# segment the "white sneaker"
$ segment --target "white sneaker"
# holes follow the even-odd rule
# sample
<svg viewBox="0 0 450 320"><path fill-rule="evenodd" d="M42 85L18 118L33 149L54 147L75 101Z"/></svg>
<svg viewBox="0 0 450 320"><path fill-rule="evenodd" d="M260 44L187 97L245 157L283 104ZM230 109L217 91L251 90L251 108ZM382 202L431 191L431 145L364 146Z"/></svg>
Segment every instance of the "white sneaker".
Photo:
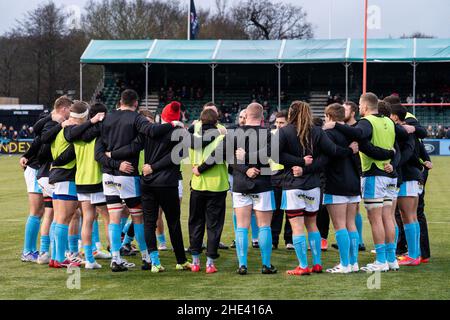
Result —
<svg viewBox="0 0 450 320"><path fill-rule="evenodd" d="M374 249L370 251L372 254L376 254L376 249L375 251Z"/></svg>
<svg viewBox="0 0 450 320"><path fill-rule="evenodd" d="M68 254L67 258L68 258L70 262L75 263L84 264L85 262L80 256L79 254L69 253L71 254Z"/></svg>
<svg viewBox="0 0 450 320"><path fill-rule="evenodd" d="M395 262L388 262L388 264L389 270L396 271L398 271L400 268L397 260L393 261Z"/></svg>
<svg viewBox="0 0 450 320"><path fill-rule="evenodd" d="M85 269L93 270L94 269L100 269L103 267L98 263L97 262L91 263L87 261L85 261Z"/></svg>
<svg viewBox="0 0 450 320"><path fill-rule="evenodd" d="M287 244L286 245L286 249L289 250L294 250L295 249L293 244L289 243Z"/></svg>
<svg viewBox="0 0 450 320"><path fill-rule="evenodd" d="M351 272L359 272L360 269L358 263L356 262L355 264L351 265L350 264Z"/></svg>
<svg viewBox="0 0 450 320"><path fill-rule="evenodd" d="M368 263L366 267L362 267L361 269L362 271L371 272L377 272L375 271L385 272L389 271L389 268L388 263L381 263L377 261L376 261L373 263L369 264Z"/></svg>
<svg viewBox="0 0 450 320"><path fill-rule="evenodd" d="M346 266L344 266L340 264L338 264L338 265L332 268L328 269L326 269L326 272L331 273L338 273L347 274L352 272L351 266L350 265Z"/></svg>
<svg viewBox="0 0 450 320"><path fill-rule="evenodd" d="M167 251L168 249L167 245L164 243L163 243L159 245L158 248L159 251Z"/></svg>
<svg viewBox="0 0 450 320"><path fill-rule="evenodd" d="M40 253L37 260L37 264L42 265L48 264L50 260L50 256L48 252L42 252L44 253Z"/></svg>
<svg viewBox="0 0 450 320"><path fill-rule="evenodd" d="M133 268L137 266L133 263L129 262L124 259L121 259L121 264L122 262L124 266L128 268Z"/></svg>
<svg viewBox="0 0 450 320"><path fill-rule="evenodd" d="M103 249L102 249L94 252L94 258L97 259L111 259L111 253Z"/></svg>

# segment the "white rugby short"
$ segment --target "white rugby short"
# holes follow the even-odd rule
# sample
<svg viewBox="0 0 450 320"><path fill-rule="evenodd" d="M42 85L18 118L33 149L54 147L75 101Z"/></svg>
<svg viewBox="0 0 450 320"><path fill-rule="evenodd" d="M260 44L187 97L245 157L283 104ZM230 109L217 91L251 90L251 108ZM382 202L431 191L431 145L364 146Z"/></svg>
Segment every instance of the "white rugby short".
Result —
<svg viewBox="0 0 450 320"><path fill-rule="evenodd" d="M325 205L336 204L358 203L361 201L361 197L359 195L357 196L344 196L340 195L324 194L323 197L323 202L321 202Z"/></svg>
<svg viewBox="0 0 450 320"><path fill-rule="evenodd" d="M80 201L88 201L93 205L102 203L106 203L106 199L104 193L102 192L98 192L94 193L79 193L77 194L79 202Z"/></svg>
<svg viewBox="0 0 450 320"><path fill-rule="evenodd" d="M384 176L370 176L366 177L362 177L361 181L362 183L362 199L377 199L392 198L393 190L395 190L397 183L397 178L392 178Z"/></svg>
<svg viewBox="0 0 450 320"><path fill-rule="evenodd" d="M282 193L281 210L303 210L307 212L316 212L319 210L320 202L320 188L318 187L308 190L295 189L287 190L283 190Z"/></svg>
<svg viewBox="0 0 450 320"><path fill-rule="evenodd" d="M43 196L46 197L51 197L53 196L54 188L55 188L54 185L49 183L49 178L47 177L41 177L38 181L38 183L41 188L43 192Z"/></svg>
<svg viewBox="0 0 450 320"><path fill-rule="evenodd" d="M122 199L126 199L133 198L141 196L140 183L140 176L116 176L104 173L102 178L103 184L104 196L118 196Z"/></svg>
<svg viewBox="0 0 450 320"><path fill-rule="evenodd" d="M54 185L54 191L52 197L55 200L63 200L76 201L78 200L77 196L76 185L74 181L65 181L61 182L56 182Z"/></svg>
<svg viewBox="0 0 450 320"><path fill-rule="evenodd" d="M252 205L253 210L260 211L271 211L276 210L276 207L274 193L273 191L268 191L259 193L251 194L245 194L234 192L232 194L232 200L233 208L239 208L247 206Z"/></svg>
<svg viewBox="0 0 450 320"><path fill-rule="evenodd" d="M41 194L43 193L41 188L38 183L37 178L37 170L27 166L24 172L24 176L27 188L27 192L30 193L36 193Z"/></svg>
<svg viewBox="0 0 450 320"><path fill-rule="evenodd" d="M420 188L418 181L405 181L400 185L400 189L398 193L398 197L417 197L422 193L423 189Z"/></svg>

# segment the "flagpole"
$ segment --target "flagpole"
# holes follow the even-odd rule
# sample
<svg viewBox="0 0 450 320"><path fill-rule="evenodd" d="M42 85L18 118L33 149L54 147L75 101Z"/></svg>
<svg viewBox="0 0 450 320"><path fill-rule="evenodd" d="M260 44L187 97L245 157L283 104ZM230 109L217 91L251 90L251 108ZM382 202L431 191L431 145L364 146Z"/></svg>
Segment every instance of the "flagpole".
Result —
<svg viewBox="0 0 450 320"><path fill-rule="evenodd" d="M190 34L191 32L190 33L191 25L190 27L191 21L190 23L191 17L191 0L188 0L188 19L187 36L187 40L190 40Z"/></svg>
<svg viewBox="0 0 450 320"><path fill-rule="evenodd" d="M368 6L368 0L365 0L364 13L364 40L363 59L363 94L365 94L367 89L367 26Z"/></svg>

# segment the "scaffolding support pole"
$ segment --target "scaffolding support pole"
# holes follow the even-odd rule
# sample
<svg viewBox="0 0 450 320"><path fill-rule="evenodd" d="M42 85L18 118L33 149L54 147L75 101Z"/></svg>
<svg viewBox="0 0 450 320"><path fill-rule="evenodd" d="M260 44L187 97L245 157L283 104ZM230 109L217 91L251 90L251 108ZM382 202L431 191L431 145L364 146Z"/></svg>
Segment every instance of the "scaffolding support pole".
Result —
<svg viewBox="0 0 450 320"><path fill-rule="evenodd" d="M281 69L283 66L283 65L278 63L276 66L278 70L278 106L277 108L279 112L281 109Z"/></svg>
<svg viewBox="0 0 450 320"><path fill-rule="evenodd" d="M83 101L83 70L84 64L82 63L80 63L80 90L79 95L80 101Z"/></svg>
<svg viewBox="0 0 450 320"><path fill-rule="evenodd" d="M415 61L412 63L413 69L413 98L413 113L415 116L416 112L416 105L415 107L416 99L416 71L417 63Z"/></svg>
<svg viewBox="0 0 450 320"><path fill-rule="evenodd" d="M345 100L348 101L349 84L348 69L350 65L351 64L347 62L343 65L345 66Z"/></svg>
<svg viewBox="0 0 450 320"><path fill-rule="evenodd" d="M149 95L148 97L149 91L148 93L149 77L149 64L147 63L145 63L146 74L144 75L146 76L145 83L145 101L145 106L147 110L148 108L148 101Z"/></svg>
<svg viewBox="0 0 450 320"><path fill-rule="evenodd" d="M212 77L212 102L215 103L215 69L217 66L217 64L211 64L210 67L211 67Z"/></svg>

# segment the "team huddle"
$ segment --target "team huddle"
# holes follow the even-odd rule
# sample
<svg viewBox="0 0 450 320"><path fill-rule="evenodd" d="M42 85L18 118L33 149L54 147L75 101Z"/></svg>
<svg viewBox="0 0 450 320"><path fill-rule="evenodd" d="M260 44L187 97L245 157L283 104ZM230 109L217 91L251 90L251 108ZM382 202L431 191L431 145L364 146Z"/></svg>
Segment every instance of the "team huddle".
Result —
<svg viewBox="0 0 450 320"><path fill-rule="evenodd" d="M272 261L272 251L279 234L274 234L275 213L286 216L292 231L292 245L299 263L294 269L285 271L290 275L303 275L323 272L321 246L322 239L317 224L317 214L322 207L326 208L333 224L340 260L337 265L324 270L330 273L343 273L398 270L401 266L418 266L422 261L420 239L421 230L417 217L419 199L425 180L423 172L433 167L421 141L426 135L426 130L401 104L399 98L391 96L380 102L373 93L362 94L359 103L360 121L355 119L358 109L355 103L333 104L326 107L324 125L316 123L308 103L301 101L293 101L288 110L277 114L276 129L264 127L263 106L254 102L241 112L239 126L227 129L218 122L219 112L213 103L206 104L198 120L187 129L180 120L180 102L171 102L163 110L160 124L155 124L149 112L138 112L138 94L132 90L124 90L117 109L111 112L102 104L89 105L81 101L73 101L64 96L56 99L52 113L41 118L33 127L36 136L30 148L20 160L26 180L30 210L26 225L22 261L48 265L51 269L83 266L87 269L103 268L96 260L111 259L110 267L113 272L121 272L137 266L123 258L139 251L142 258L142 269L156 273L166 271L159 258L159 251L167 249L161 217L165 217L176 262L175 269L201 272L201 254L206 249L205 273L217 273L218 252L225 219L227 194L231 191L238 274L247 275L248 235L250 226L259 230L253 240L260 249L263 275L278 273ZM361 242L356 223L362 200L371 226L376 255L374 262L360 268L357 260ZM192 168L188 218L189 249L185 250L181 224L182 164L188 162ZM397 244L400 231L404 233L408 253L398 258ZM104 223L108 244L108 251L101 245L98 218L100 214ZM401 226L396 221L396 209L401 215ZM311 252L312 262L308 264L308 246ZM37 250L37 240L40 232L40 246ZM131 247L135 239L138 249ZM203 244L206 229L207 242Z"/></svg>

